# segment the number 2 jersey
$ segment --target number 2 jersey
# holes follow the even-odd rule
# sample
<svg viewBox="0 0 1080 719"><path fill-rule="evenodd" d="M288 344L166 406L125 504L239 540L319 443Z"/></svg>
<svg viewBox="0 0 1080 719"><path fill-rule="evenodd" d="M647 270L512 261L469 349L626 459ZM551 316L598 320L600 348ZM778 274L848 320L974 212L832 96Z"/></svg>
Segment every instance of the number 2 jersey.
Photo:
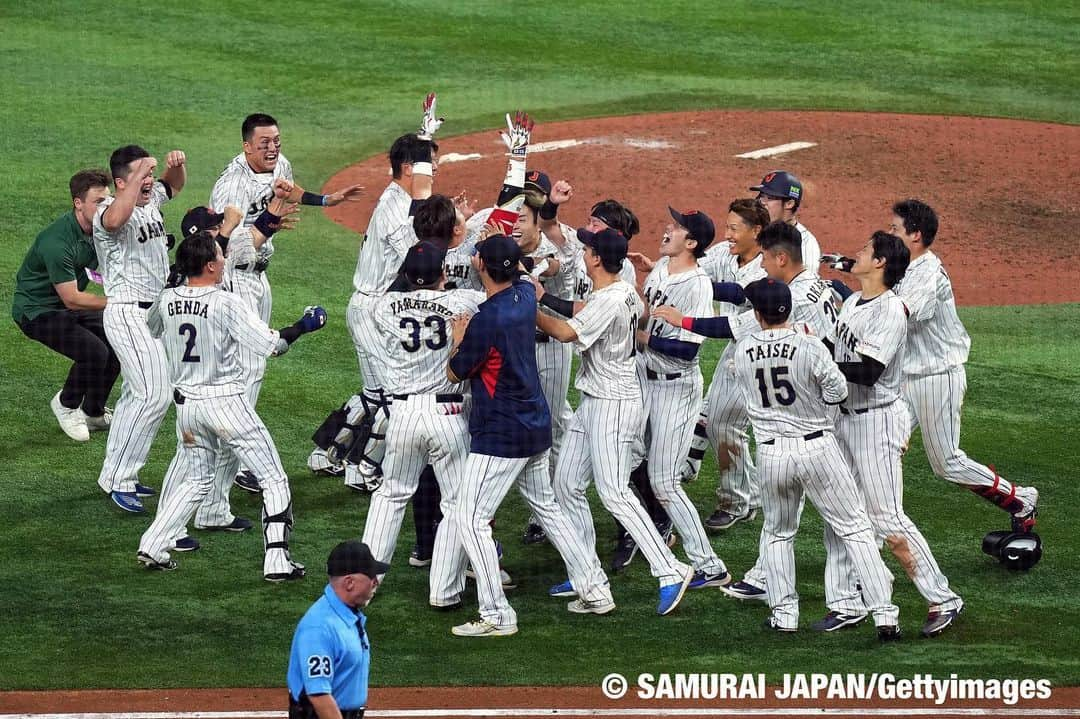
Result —
<svg viewBox="0 0 1080 719"><path fill-rule="evenodd" d="M841 403L848 394L848 382L833 360L828 349L821 340L790 328L777 328L757 331L735 344L735 372L746 403L747 411L758 443L779 437L800 437L819 431L831 431L834 424L832 410L827 406Z"/></svg>
<svg viewBox="0 0 1080 719"><path fill-rule="evenodd" d="M247 385L246 373L241 364L240 346L265 356L284 353L288 347L277 331L270 329L240 297L216 286L193 287L183 286L164 289L158 301L148 310L147 321L152 335L161 337L165 347L172 385L187 398L212 398L245 393Z"/></svg>
<svg viewBox="0 0 1080 719"><path fill-rule="evenodd" d="M480 303L486 300L486 293L472 290L456 289L452 290L417 290L405 292L390 292L378 298L370 309L370 319L377 331L365 337L365 350L377 361L382 362L383 389L391 394L429 394L464 391L464 383L451 384L447 376L447 363L451 345L453 316L465 313L475 313Z"/></svg>

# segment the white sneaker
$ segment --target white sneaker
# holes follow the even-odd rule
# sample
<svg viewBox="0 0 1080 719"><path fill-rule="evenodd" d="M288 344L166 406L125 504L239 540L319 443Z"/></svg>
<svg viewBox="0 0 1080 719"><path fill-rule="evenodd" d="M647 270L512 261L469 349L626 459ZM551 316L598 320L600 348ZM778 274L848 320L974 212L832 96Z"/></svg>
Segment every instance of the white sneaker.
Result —
<svg viewBox="0 0 1080 719"><path fill-rule="evenodd" d="M85 416L79 408L71 409L64 407L60 401L60 392L58 392L50 402L50 406L59 423L62 430L72 439L80 442L89 440L89 431Z"/></svg>
<svg viewBox="0 0 1080 719"><path fill-rule="evenodd" d="M518 630L516 625L498 626L485 620L480 620L467 623L453 627L451 631L453 635L467 637L478 637L507 636L516 634Z"/></svg>
<svg viewBox="0 0 1080 719"><path fill-rule="evenodd" d="M99 417L95 417L85 416L85 422L87 427L90 432L99 431L107 431L111 425L113 414L112 409L105 408L104 413Z"/></svg>
<svg viewBox="0 0 1080 719"><path fill-rule="evenodd" d="M567 608L569 612L580 614L593 614L602 615L607 614L614 610L616 606L613 600L609 599L591 602L579 598L568 603Z"/></svg>

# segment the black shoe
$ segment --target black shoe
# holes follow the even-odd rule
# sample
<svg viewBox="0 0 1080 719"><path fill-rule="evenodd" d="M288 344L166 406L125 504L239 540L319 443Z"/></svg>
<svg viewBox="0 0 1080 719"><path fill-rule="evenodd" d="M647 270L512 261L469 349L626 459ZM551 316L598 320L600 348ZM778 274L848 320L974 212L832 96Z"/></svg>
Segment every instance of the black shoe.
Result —
<svg viewBox="0 0 1080 719"><path fill-rule="evenodd" d="M835 611L831 611L823 618L813 623L811 627L814 631L831 632L859 624L866 619L868 615L864 614L846 614Z"/></svg>
<svg viewBox="0 0 1080 719"><path fill-rule="evenodd" d="M741 521L751 521L756 518L757 510L752 508L742 515L736 515L725 510L718 509L704 521L703 526L710 531L721 531L729 528Z"/></svg>
<svg viewBox="0 0 1080 719"><path fill-rule="evenodd" d="M638 545L629 533L624 533L619 541L613 556L610 568L611 573L620 572L628 566L638 551Z"/></svg>
<svg viewBox="0 0 1080 719"><path fill-rule="evenodd" d="M414 545L410 553L410 556L408 561L410 566L420 568L425 567L430 565L432 560L431 556L432 554L431 550L421 550L419 545Z"/></svg>
<svg viewBox="0 0 1080 719"><path fill-rule="evenodd" d="M882 625L877 627L877 633L879 641L883 643L888 642L896 641L900 639L902 633L898 625Z"/></svg>
<svg viewBox="0 0 1080 719"><path fill-rule="evenodd" d="M270 582L279 583L289 581L302 579L306 574L304 566L293 562L291 571L287 573L274 573L264 575L264 579Z"/></svg>
<svg viewBox="0 0 1080 719"><path fill-rule="evenodd" d="M234 483L238 488L251 493L261 493L262 489L257 478L252 472L246 470L234 477Z"/></svg>
<svg viewBox="0 0 1080 719"><path fill-rule="evenodd" d="M668 520L655 523L656 530L667 546L671 548L677 543L677 535L674 534L672 521L669 518Z"/></svg>
<svg viewBox="0 0 1080 719"><path fill-rule="evenodd" d="M459 610L463 605L460 600L447 605L428 604L432 609L439 612L449 612Z"/></svg>
<svg viewBox="0 0 1080 719"><path fill-rule="evenodd" d="M797 628L784 627L779 624L774 616L770 615L764 622L762 626L766 629L779 633L796 633Z"/></svg>
<svg viewBox="0 0 1080 719"><path fill-rule="evenodd" d="M249 530L253 527L252 521L242 517L234 517L234 520L228 525L196 527L194 528L205 531L214 531L243 532Z"/></svg>
<svg viewBox="0 0 1080 719"><path fill-rule="evenodd" d="M962 605L955 609L943 611L931 610L921 630L921 635L928 638L938 636L956 620L963 609Z"/></svg>
<svg viewBox="0 0 1080 719"><path fill-rule="evenodd" d="M523 534L523 543L527 545L542 543L548 541L547 535L541 526L533 523L529 523L526 528Z"/></svg>

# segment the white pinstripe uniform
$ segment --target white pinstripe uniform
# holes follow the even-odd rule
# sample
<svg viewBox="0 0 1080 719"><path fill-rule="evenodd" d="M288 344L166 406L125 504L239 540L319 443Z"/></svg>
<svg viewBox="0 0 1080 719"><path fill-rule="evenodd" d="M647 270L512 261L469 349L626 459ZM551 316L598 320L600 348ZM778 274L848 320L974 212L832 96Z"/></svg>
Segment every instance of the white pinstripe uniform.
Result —
<svg viewBox="0 0 1080 719"><path fill-rule="evenodd" d="M266 272L255 269L268 263L274 252L272 239L267 239L257 250L251 245L250 228L273 199L273 184L278 179L293 180L291 163L281 154L272 172L258 173L251 168L244 154L240 153L225 167L211 191L209 206L219 213L229 206L238 207L244 214L241 224L229 240L227 270L222 286L242 298L264 323L270 323L272 307L272 293ZM195 527L227 526L235 520L228 497L233 480L242 467L240 459L225 446L219 457L214 484L201 503L195 515ZM256 406L266 368L266 356L241 345L241 367L245 374L245 393L252 408Z"/></svg>
<svg viewBox="0 0 1080 719"><path fill-rule="evenodd" d="M726 572L726 568L710 545L696 508L685 492L679 479L679 470L688 452L695 422L701 403L703 381L697 358L685 360L662 354L646 346L638 355L637 369L643 396L644 420L649 436L646 455L649 465L649 479L655 493L683 540L687 555L695 570L710 576ZM689 270L675 274L668 273L669 258L662 256L646 280L643 293L650 309L663 305L671 305L687 316L712 317L712 285L704 271L696 265ZM646 331L651 335L700 344L704 337L667 324L656 317L650 317Z"/></svg>
<svg viewBox="0 0 1080 719"><path fill-rule="evenodd" d="M635 333L644 307L633 285L620 280L591 294L585 304L568 322L578 336L572 345L582 353L575 385L581 393L581 402L568 425L554 480L556 498L587 547L592 548L591 577L583 583L571 578L571 584L583 599L590 602L611 599L607 581L595 552L596 534L586 494L589 481L594 480L603 505L637 542L661 586L681 581L688 569L672 553L629 486L631 448L640 432L643 414L640 385L637 373ZM584 586L592 586L599 595L586 595L579 590Z"/></svg>
<svg viewBox="0 0 1080 719"><path fill-rule="evenodd" d="M702 412L705 432L717 456L723 451L727 453L729 460L727 468L720 471L716 490L717 508L725 510L736 516L742 516L760 504L756 472L749 446L749 420L742 396L738 389L734 373L734 344L728 343L717 362ZM738 257L730 253L730 242L725 242L707 251L703 268L713 282L735 282L744 287L750 283L766 276L759 254L740 267ZM732 318L750 310L748 302L739 307L721 302L720 314ZM699 426L695 428L695 434L700 440L701 422L699 418Z"/></svg>
<svg viewBox="0 0 1080 719"><path fill-rule="evenodd" d="M364 348L366 344L378 343L378 339L371 321L370 306L378 298L385 294L393 282L408 251L417 241L410 214L412 197L398 182L391 182L382 193L373 211L360 250L353 280L354 290L347 309L347 323L357 353L364 394L370 400L379 400L384 390L380 368L382 363L374 360ZM387 401L386 411L376 412L372 433L385 435L390 406ZM364 485L365 481L355 465L346 463L346 485ZM383 441L369 441L367 454L375 462L381 461L385 448ZM362 406L360 395L354 395L347 403L354 413Z"/></svg>
<svg viewBox="0 0 1080 719"><path fill-rule="evenodd" d="M794 226L799 232L802 238L801 249L804 267L808 268L815 272L820 263L821 253L820 246L814 234L800 222L796 221Z"/></svg>
<svg viewBox="0 0 1080 719"><path fill-rule="evenodd" d="M792 297L790 322L798 331L807 331L817 338L831 342L835 341L835 325L841 302L831 285L808 269L804 269L787 284ZM752 311L739 315L732 323L733 341L737 343L761 329ZM744 574L742 581L755 587L764 589L767 585L763 554L759 554L754 566ZM830 422L834 423L838 413L832 408ZM801 503L798 511L801 516L802 507ZM844 466L848 466L845 459Z"/></svg>
<svg viewBox="0 0 1080 719"><path fill-rule="evenodd" d="M833 406L847 398L847 382L821 340L787 328L759 330L736 344L735 371L757 441L758 472L763 498L764 523L760 542L770 606L778 627L793 629L798 627L799 607L795 581L794 540L806 494L850 554L868 607L874 612L876 625L898 625L898 608L891 603L892 576L881 559L879 547L853 476L833 433Z"/></svg>
<svg viewBox="0 0 1080 719"><path fill-rule="evenodd" d="M994 470L971 459L959 448L962 405L966 389L966 375L964 364L968 358L970 339L957 313L951 282L939 258L929 250L910 263L904 276L895 289L909 309L908 347L904 362L902 391L911 415L912 428L921 426L924 445L931 468L941 478L963 486L992 488L1002 496L1009 496L1014 490L1014 485L998 476ZM1031 488L1015 486L1015 493L1024 503L1024 511L1029 511L1035 492Z"/></svg>
<svg viewBox="0 0 1080 719"><path fill-rule="evenodd" d="M155 181L148 204L134 208L128 221L114 232L105 231L101 216L116 198L105 198L95 215L93 223L94 244L108 302L103 314L103 324L107 338L120 363L123 382L108 435L105 457L98 481L103 492L134 492L138 473L146 461L154 438L168 408L170 396L168 368L163 345L149 334L146 324L146 311L163 289L169 270L169 260L165 227L159 208L170 198L163 182Z"/></svg>
<svg viewBox="0 0 1080 719"><path fill-rule="evenodd" d="M568 396L573 354L573 348L568 344L552 340L537 329L536 358L541 386L550 411L552 422L552 445L549 458L549 469L553 477L566 430L570 422L573 412L568 400ZM542 284L546 293L550 292L555 297L566 300L572 299L575 282L574 265L560 263L558 271L550 277L541 279L538 274L547 268L546 257L555 256L558 260L561 253L559 247L541 233L540 241L535 249L528 255L536 260L537 264L532 273ZM540 311L557 317L561 316L541 305Z"/></svg>
<svg viewBox="0 0 1080 719"><path fill-rule="evenodd" d="M179 287L166 289L147 315L148 331L162 338L177 399L177 450L154 521L142 536L139 550L159 562L167 562L174 538L181 533L201 500L211 488L217 458L226 446L241 457L261 477L265 550L263 574L289 573L294 569L288 553L288 537L292 525L291 496L287 478L270 434L246 397L249 375L243 365L246 349L267 356L284 352L289 346L257 316L242 298L216 287Z"/></svg>
<svg viewBox="0 0 1080 719"><path fill-rule="evenodd" d="M911 433L907 408L900 396L901 377L907 338L907 311L902 300L890 289L881 295L863 302L861 292L855 292L845 302L838 318L834 358L838 362L860 362L862 354L884 364L886 368L878 380L870 387L849 383L849 397L842 406L837 428L842 447L852 467L878 540L884 539L895 550L909 549L913 562L908 572L919 591L932 607L940 611L957 609L963 606L959 596L952 592L923 535L903 510L903 485L901 456ZM857 588L850 557L833 531L826 527L826 597L829 610L851 615L865 614L866 610Z"/></svg>
<svg viewBox="0 0 1080 719"><path fill-rule="evenodd" d="M407 292L390 292L369 304L377 343L365 345L373 362L379 362L384 391L397 397L387 427L386 451L383 461L383 482L372 495L362 538L379 561L390 563L407 504L417 489L419 476L426 465L432 464L440 488L442 513L447 516L454 504L470 442L463 383L450 383L445 372L450 349L451 321L456 314L475 313L479 304L486 299L485 293L469 290L418 290ZM450 522L440 522L436 535L430 577L431 603L440 606L458 601L465 587L466 555Z"/></svg>
<svg viewBox="0 0 1080 719"><path fill-rule="evenodd" d="M467 240L455 247L447 249L444 264L444 271L447 285L452 283L455 288L479 291L483 289L478 273L472 265L472 259L475 248L475 242Z"/></svg>

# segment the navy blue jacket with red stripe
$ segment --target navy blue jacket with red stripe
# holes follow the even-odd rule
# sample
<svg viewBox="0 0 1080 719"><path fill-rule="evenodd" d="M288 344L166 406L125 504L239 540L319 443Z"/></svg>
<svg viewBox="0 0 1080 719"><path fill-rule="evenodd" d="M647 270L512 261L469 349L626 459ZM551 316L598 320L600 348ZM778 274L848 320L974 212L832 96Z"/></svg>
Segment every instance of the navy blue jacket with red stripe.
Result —
<svg viewBox="0 0 1080 719"><path fill-rule="evenodd" d="M551 447L551 416L539 380L535 352L535 319L537 308L535 289L529 280L518 279L508 288L490 297L481 304L470 322L457 352L450 360L450 369L458 378L471 380L472 404L469 423L472 453L511 458L531 457Z"/></svg>

